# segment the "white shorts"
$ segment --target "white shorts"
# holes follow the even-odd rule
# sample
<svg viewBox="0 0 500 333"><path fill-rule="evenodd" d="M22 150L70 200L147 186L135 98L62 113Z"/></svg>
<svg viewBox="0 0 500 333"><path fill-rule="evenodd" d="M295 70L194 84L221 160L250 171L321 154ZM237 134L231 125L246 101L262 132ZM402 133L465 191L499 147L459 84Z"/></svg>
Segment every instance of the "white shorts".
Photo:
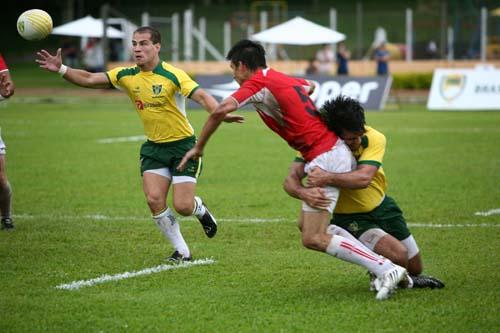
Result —
<svg viewBox="0 0 500 333"><path fill-rule="evenodd" d="M167 168L158 168L160 169L155 169L145 170L144 173L151 173L159 175L172 180L172 184L174 184L188 182L196 183L197 182L196 178L188 176L174 176L172 177L170 170Z"/></svg>
<svg viewBox="0 0 500 333"><path fill-rule="evenodd" d="M1 136L1 131L0 134L0 155L5 155L6 153L6 148L5 144L2 139Z"/></svg>
<svg viewBox="0 0 500 333"><path fill-rule="evenodd" d="M347 145L339 138L331 150L320 155L311 161L305 164L304 170L306 174L313 169L318 167L325 171L335 173L342 173L349 172L356 168L356 161ZM324 187L326 196L330 198L331 203L327 210L332 214L334 210L339 196L339 190L337 187L329 186ZM322 210L311 207L304 202L302 202L302 210L306 212L318 212Z"/></svg>

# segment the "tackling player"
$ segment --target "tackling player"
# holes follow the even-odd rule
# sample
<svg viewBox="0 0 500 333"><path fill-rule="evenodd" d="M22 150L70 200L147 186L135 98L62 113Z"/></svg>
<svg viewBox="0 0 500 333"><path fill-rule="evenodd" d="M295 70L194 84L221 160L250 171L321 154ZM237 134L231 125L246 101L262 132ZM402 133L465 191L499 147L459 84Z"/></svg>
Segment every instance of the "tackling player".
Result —
<svg viewBox="0 0 500 333"><path fill-rule="evenodd" d="M259 44L248 40L242 40L232 47L227 56L236 81L240 84L240 88L229 97L225 99L209 117L203 128L198 141L191 150L187 152L179 166L180 170L192 160L200 157L209 138L228 114L251 102L266 125L280 136L292 147L301 152L306 161L305 170L310 170L317 166L333 172L347 172L351 170L354 161L348 147L320 120L318 112L308 96L314 87L307 81L290 77L267 67L264 48ZM353 241L338 235L332 235L327 232L330 216L334 209L338 197L339 189L325 185L324 190L330 201L328 207L317 209L303 202L302 209L302 244L309 249L323 252L349 262L362 266L375 273L383 284L376 297L381 300L388 298L401 280L406 279L406 270L388 260L377 255L357 241Z"/></svg>
<svg viewBox="0 0 500 333"><path fill-rule="evenodd" d="M292 164L284 185L285 191L291 196L302 200L315 207L322 207L329 199L317 189L328 185L340 187L340 197L333 216L332 223L348 231L373 251L408 269L415 287L443 288L444 284L436 278L420 275L423 269L419 248L414 238L410 232L400 209L392 198L386 195L387 183L382 163L386 148L386 137L375 129L365 125L364 109L357 100L341 96L326 102L320 111L323 119L330 129L342 138L352 151L357 161L357 170L345 173L332 173L316 168L308 172L307 187L302 186L301 180L306 176L304 168L306 162L298 157Z"/></svg>
<svg viewBox="0 0 500 333"><path fill-rule="evenodd" d="M5 157L6 151L6 147L1 137L1 128L0 131L0 196L1 230L9 230L15 228L11 216L12 189L7 177L6 170L6 162ZM0 101L4 100L14 94L15 87L9 72L9 70L1 54L0 55Z"/></svg>
<svg viewBox="0 0 500 333"><path fill-rule="evenodd" d="M172 184L173 192L173 206L178 213L184 216L195 215L202 225L207 236L211 238L217 233L217 222L199 196L195 196L196 181L201 171L201 159L190 160L184 172L176 169L185 152L192 148L196 140L193 129L187 118L184 108L184 98L190 98L202 106L207 112L212 113L218 105L215 99L207 93L182 70L160 60L161 37L158 31L150 27L140 27L133 33L132 46L136 66L127 68L119 67L106 72L94 73L72 68L62 64L61 49L54 56L45 50L38 52L40 67L52 72L58 72L69 82L86 88L107 88L114 87L126 91L142 121L147 139L140 151L141 171L145 196L153 218L159 228L174 246L175 252L167 259L176 262L191 259L191 253L182 235L174 213L166 204L167 195ZM243 118L239 116L231 116L223 119L228 122L242 122Z"/></svg>

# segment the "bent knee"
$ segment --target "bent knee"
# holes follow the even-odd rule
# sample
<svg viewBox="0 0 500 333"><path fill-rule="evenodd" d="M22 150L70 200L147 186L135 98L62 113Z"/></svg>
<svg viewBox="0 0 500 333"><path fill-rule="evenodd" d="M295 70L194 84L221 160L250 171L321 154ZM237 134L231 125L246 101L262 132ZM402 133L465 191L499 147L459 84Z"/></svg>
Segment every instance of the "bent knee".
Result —
<svg viewBox="0 0 500 333"><path fill-rule="evenodd" d="M175 211L179 214L183 216L188 216L192 215L194 208L194 202L175 202L173 203Z"/></svg>

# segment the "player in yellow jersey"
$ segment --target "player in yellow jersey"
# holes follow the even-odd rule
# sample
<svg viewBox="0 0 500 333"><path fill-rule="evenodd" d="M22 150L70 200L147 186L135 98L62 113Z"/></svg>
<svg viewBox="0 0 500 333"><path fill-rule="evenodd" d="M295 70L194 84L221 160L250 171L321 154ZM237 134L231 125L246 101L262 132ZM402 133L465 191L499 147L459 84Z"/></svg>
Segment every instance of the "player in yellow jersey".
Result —
<svg viewBox="0 0 500 333"><path fill-rule="evenodd" d="M443 288L444 284L437 279L421 275L423 268L419 249L407 226L402 212L393 199L386 195L387 184L382 165L387 140L383 134L365 124L364 110L358 101L341 96L325 103L321 110L321 116L328 127L346 142L357 161L357 169L347 173L330 173L317 168L308 173L307 187L302 186L301 180L305 177L303 160L296 158L285 181L285 190L292 196L303 200L316 207L328 206L328 201L319 188L326 185L341 187L339 200L335 209L330 230L344 235L346 229L367 247L375 252L408 269L415 287Z"/></svg>
<svg viewBox="0 0 500 333"><path fill-rule="evenodd" d="M44 49L37 53L40 67L52 72L58 72L63 78L72 83L86 88L109 88L114 87L125 91L133 103L142 121L147 139L141 148L140 154L144 193L153 218L161 231L173 244L175 251L167 260L177 262L191 259L191 252L181 233L173 211L165 204L171 184L173 191L173 208L183 216L195 215L202 225L207 236L211 238L217 233L217 222L201 199L195 195L195 185L201 169L201 159L192 160L184 171L178 171L177 167L185 153L193 147L196 141L194 131L187 118L184 108L184 98L191 98L203 107L209 113L213 112L218 105L214 98L203 90L184 71L160 60L159 55L161 47L161 35L156 29L149 27L140 27L133 33L132 45L136 66L128 68L120 67L106 72L92 73L62 65L61 48L53 56ZM243 122L243 117L230 115L224 119L229 122Z"/></svg>

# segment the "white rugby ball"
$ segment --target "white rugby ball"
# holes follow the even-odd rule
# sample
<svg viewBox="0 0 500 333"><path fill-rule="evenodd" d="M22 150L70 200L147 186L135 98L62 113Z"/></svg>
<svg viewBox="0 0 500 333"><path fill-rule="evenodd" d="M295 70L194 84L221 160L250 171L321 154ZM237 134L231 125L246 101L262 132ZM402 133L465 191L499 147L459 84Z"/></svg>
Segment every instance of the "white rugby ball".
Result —
<svg viewBox="0 0 500 333"><path fill-rule="evenodd" d="M23 12L19 17L17 23L17 29L19 34L25 39L31 41L41 40L47 37L52 31L53 26L53 22L51 16L46 12L42 10L38 9L33 9Z"/></svg>

